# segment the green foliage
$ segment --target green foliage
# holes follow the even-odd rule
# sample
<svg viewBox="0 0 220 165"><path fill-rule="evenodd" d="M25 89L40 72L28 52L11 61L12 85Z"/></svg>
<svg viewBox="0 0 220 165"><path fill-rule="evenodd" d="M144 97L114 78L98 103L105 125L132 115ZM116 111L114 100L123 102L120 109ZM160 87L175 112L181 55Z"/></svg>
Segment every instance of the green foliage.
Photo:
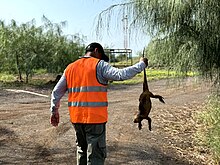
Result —
<svg viewBox="0 0 220 165"><path fill-rule="evenodd" d="M197 67L195 66L197 65L196 61L190 59L194 58L192 57L195 53L196 49L196 45L189 41L188 42L187 44L181 45L177 41L175 42L171 40L158 39L156 40L152 40L148 46L147 53L146 52L147 55L150 60L150 64L155 67L161 67L173 70L177 70L175 71L187 74L185 73L192 71L198 71ZM172 49L173 46L180 48L178 49Z"/></svg>
<svg viewBox="0 0 220 165"><path fill-rule="evenodd" d="M218 161L220 160L220 103L219 96L215 95L217 96L211 96L208 103L205 108L205 111L199 114L199 118L201 122L202 122L204 126L200 132L199 132L201 140L210 147L213 152L215 156ZM204 138L201 138L202 137Z"/></svg>
<svg viewBox="0 0 220 165"><path fill-rule="evenodd" d="M220 47L220 21L219 23L220 14L219 10L220 2L219 0L215 0L209 1L205 0L190 0L186 1L176 0L170 0L166 1L158 0L133 0L134 13L133 17L136 18L136 22L133 24L141 25L143 30L155 36L157 39L164 40L162 44L164 45L165 51L169 50L169 56L168 58L172 60L170 64L175 67L178 66L180 70L185 71L190 70L194 66L203 74L210 77L211 79L215 76L219 77L220 61L220 57L219 53ZM161 56L156 57L161 59Z"/></svg>
<svg viewBox="0 0 220 165"><path fill-rule="evenodd" d="M44 26L36 27L35 20L19 25L18 26L15 20L12 20L10 24L6 26L3 21L0 21L0 66L1 72L4 71L14 74L18 74L21 81L24 74L26 78L26 82L28 82L30 76L34 75L34 70L42 69L46 69L49 73L61 73L65 68L68 64L76 60L79 56L83 54L84 45L82 45L83 40L78 34L66 36L62 34L62 27L65 26L65 22L61 22L60 24L54 24L50 21L44 16L43 18L44 22Z"/></svg>
<svg viewBox="0 0 220 165"><path fill-rule="evenodd" d="M218 0L128 0L124 3L113 5L100 13L98 22L97 31L101 31L105 27L109 28L109 24L113 10L119 8L118 16L122 17L117 19L120 21L126 14L130 25L130 30L134 30L138 33L142 32L152 36L155 40L153 42L148 48L155 63L155 65L160 65L177 70L178 71L185 72L197 70L203 75L209 78L215 82L215 84L220 84L220 30L220 1Z"/></svg>
<svg viewBox="0 0 220 165"><path fill-rule="evenodd" d="M16 80L16 77L15 79L14 75L9 74L5 73L0 73L0 81L5 82L11 82Z"/></svg>

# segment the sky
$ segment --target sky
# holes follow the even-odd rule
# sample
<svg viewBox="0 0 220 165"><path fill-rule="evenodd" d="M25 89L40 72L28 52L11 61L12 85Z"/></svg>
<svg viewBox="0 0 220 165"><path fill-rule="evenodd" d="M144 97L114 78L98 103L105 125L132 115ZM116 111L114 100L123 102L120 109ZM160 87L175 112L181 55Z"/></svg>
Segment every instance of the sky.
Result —
<svg viewBox="0 0 220 165"><path fill-rule="evenodd" d="M54 23L59 23L65 21L68 23L63 29L64 35L72 34L70 35L78 34L81 36L85 36L85 46L92 42L98 42L105 47L113 48L118 49L123 49L124 47L125 34L123 28L123 21L118 19L118 18L114 13L111 20L109 31L106 27L97 37L96 31L96 27L98 22L98 14L112 5L117 4L124 1L122 0L1 0L0 11L0 19L8 25L13 18L18 24L29 22L34 18L36 22L36 26L43 25L42 18L44 14L48 19ZM150 37L145 35L135 36L135 34L131 35L130 36L128 32L127 38L128 46L133 52L133 57L138 52L143 50L144 46L149 43ZM115 11L117 12L117 8Z"/></svg>

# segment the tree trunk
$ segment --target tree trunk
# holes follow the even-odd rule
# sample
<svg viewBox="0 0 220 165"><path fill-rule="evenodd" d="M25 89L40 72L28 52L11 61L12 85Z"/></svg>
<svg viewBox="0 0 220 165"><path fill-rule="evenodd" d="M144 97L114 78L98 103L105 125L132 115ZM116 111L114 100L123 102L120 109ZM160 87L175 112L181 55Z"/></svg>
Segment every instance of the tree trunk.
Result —
<svg viewBox="0 0 220 165"><path fill-rule="evenodd" d="M22 81L22 72L21 72L19 60L18 53L16 51L16 60L17 68L19 76L19 80Z"/></svg>

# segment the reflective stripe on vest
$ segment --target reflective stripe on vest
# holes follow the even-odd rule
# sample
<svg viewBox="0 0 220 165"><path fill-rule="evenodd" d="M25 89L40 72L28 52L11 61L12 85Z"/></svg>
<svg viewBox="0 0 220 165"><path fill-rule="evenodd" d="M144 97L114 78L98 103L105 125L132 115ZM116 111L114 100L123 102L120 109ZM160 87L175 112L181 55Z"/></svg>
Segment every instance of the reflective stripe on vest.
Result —
<svg viewBox="0 0 220 165"><path fill-rule="evenodd" d="M82 87L68 88L68 92L70 93L71 92L107 92L107 87L97 86L90 86L88 87Z"/></svg>
<svg viewBox="0 0 220 165"><path fill-rule="evenodd" d="M108 106L108 102L68 102L68 106L71 107L71 106L76 107L99 107Z"/></svg>

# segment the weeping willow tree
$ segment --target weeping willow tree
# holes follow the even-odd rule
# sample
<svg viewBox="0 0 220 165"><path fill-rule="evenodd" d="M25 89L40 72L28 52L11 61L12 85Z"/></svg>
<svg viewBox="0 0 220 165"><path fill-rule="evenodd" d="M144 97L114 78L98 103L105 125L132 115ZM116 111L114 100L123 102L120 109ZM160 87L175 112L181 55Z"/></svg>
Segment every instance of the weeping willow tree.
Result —
<svg viewBox="0 0 220 165"><path fill-rule="evenodd" d="M164 53L155 53L153 57L159 61L162 60L167 67L171 67L182 72L186 72L193 68L197 69L203 75L210 79L218 85L220 84L220 17L220 0L128 0L123 3L110 6L110 7L100 13L98 19L97 32L99 32L105 28L109 28L112 17L115 10L119 11L118 14L118 20L121 20L126 12L129 22L129 28L131 31L142 32L151 36L160 48L159 50Z"/></svg>

